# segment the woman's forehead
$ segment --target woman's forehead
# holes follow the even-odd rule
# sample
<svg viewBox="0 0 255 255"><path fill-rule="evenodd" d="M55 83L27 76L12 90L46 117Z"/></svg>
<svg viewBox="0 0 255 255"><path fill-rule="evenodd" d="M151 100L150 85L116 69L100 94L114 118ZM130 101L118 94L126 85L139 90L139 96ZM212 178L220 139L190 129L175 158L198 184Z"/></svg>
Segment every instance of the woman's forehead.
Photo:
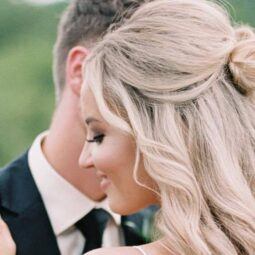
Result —
<svg viewBox="0 0 255 255"><path fill-rule="evenodd" d="M81 91L81 93L80 105L82 116L85 118L90 117L94 117L101 118L101 114L100 113L96 102L95 97L92 91L89 86L86 86L85 83Z"/></svg>

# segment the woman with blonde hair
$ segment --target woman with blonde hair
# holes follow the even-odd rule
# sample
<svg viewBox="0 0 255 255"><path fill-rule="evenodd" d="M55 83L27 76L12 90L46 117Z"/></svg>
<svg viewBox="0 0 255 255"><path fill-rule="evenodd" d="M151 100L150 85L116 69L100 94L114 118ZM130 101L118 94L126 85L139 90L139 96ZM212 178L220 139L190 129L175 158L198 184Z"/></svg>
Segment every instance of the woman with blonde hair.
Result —
<svg viewBox="0 0 255 255"><path fill-rule="evenodd" d="M87 131L88 139L84 146L79 162L85 170L94 166L101 181L101 186L108 196L110 207L116 212L122 214L132 213L150 204L159 204L161 208L156 221L159 232L155 241L149 244L139 247L102 248L88 253L88 255L122 255L127 254L168 255L255 255L255 106L254 101L255 79L255 35L253 29L247 26L233 26L226 11L216 3L204 0L156 0L144 4L128 19L108 33L93 51L85 65L85 80L82 92L82 109Z"/></svg>

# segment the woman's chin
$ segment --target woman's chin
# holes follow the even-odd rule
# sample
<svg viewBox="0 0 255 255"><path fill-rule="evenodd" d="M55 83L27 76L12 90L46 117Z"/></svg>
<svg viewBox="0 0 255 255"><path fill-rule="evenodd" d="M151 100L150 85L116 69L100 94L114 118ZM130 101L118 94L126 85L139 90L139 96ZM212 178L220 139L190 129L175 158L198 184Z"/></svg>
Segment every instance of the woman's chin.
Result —
<svg viewBox="0 0 255 255"><path fill-rule="evenodd" d="M118 214L123 215L123 216L132 214L137 212L143 208L144 207L141 207L131 206L130 202L126 201L128 200L124 201L123 198L121 201L116 199L111 199L109 196L108 198L109 206L113 212L117 213Z"/></svg>
<svg viewBox="0 0 255 255"><path fill-rule="evenodd" d="M127 208L125 208L123 204L122 205L122 201L121 203L116 201L117 200L113 200L108 197L109 206L113 212L118 213L116 214L124 215L128 214L128 212Z"/></svg>

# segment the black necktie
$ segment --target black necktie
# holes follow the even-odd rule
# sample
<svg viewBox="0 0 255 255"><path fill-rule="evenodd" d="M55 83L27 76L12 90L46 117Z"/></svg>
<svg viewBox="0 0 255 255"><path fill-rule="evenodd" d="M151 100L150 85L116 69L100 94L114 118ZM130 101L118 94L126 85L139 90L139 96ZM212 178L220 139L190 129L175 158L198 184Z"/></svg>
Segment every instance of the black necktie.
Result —
<svg viewBox="0 0 255 255"><path fill-rule="evenodd" d="M110 217L109 213L102 209L94 209L90 212L75 224L77 228L81 231L86 240L83 252L84 253L94 249L99 248L102 246L102 240L103 234L106 224Z"/></svg>

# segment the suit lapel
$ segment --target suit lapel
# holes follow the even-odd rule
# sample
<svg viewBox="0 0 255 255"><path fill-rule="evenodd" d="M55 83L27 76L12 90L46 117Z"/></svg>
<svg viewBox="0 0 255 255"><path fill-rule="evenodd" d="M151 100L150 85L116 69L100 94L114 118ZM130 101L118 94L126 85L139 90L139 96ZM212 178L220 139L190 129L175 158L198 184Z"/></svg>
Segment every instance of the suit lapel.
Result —
<svg viewBox="0 0 255 255"><path fill-rule="evenodd" d="M34 255L32 254L41 255L55 255L60 254L54 234L51 227L45 209L40 201L29 208L21 214L19 214L15 217L6 217L5 219L10 228L12 234L17 246L17 255Z"/></svg>
<svg viewBox="0 0 255 255"><path fill-rule="evenodd" d="M28 165L27 154L26 152L24 155L1 171L0 178L0 213L8 225L15 241L17 246L17 255L58 255L60 254L54 233L51 226L47 213L40 195L32 176Z"/></svg>

